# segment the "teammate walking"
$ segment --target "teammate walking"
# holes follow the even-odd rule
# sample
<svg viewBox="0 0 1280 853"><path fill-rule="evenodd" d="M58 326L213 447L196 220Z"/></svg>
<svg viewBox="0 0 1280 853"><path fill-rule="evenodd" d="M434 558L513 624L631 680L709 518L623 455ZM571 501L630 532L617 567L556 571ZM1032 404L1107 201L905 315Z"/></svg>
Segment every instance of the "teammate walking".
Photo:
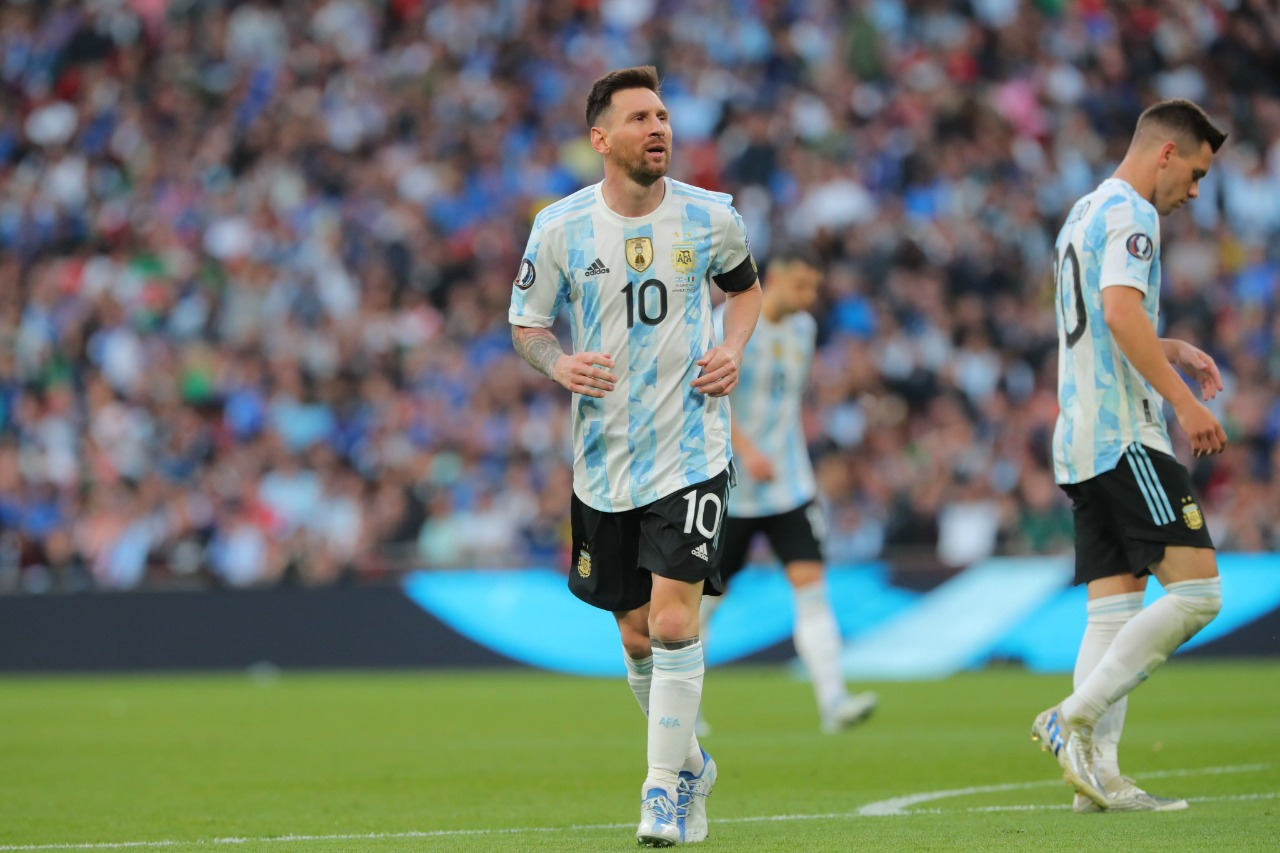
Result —
<svg viewBox="0 0 1280 853"><path fill-rule="evenodd" d="M1077 583L1088 584L1088 622L1077 660L1073 694L1035 719L1031 736L1056 755L1068 782L1077 789L1076 810L1158 811L1186 808L1186 801L1151 796L1119 771L1117 754L1128 694L1216 615L1222 602L1214 548L1186 469L1173 457L1162 405L1168 400L1197 457L1221 452L1227 441L1218 419L1194 396L1174 367L1195 379L1206 401L1223 388L1214 359L1185 341L1158 338L1161 239L1158 219L1198 196L1198 184L1226 137L1196 104L1181 99L1158 102L1140 116L1127 154L1111 178L1075 204L1059 234L1054 255L1059 339L1059 415L1052 443L1056 480L1073 500ZM1143 598L1149 574L1156 575L1168 595L1144 609Z"/></svg>
<svg viewBox="0 0 1280 853"><path fill-rule="evenodd" d="M760 290L741 219L726 196L665 178L671 155L671 129L655 69L649 66L612 71L594 83L585 108L592 144L603 160L604 180L545 208L535 220L514 287L509 315L515 348L527 362L571 392L574 445L571 592L589 604L613 612L620 631L631 689L648 719L648 770L642 786L638 841L653 847L705 839L707 832L705 801L716 779L716 765L701 748L693 731L702 693L704 663L698 617L703 590L719 594L719 534L731 476L729 394L737 383L744 350L760 313ZM714 345L709 286L713 282L727 295L723 343ZM573 352L566 355L549 329L563 305L569 308Z"/></svg>
<svg viewBox="0 0 1280 853"><path fill-rule="evenodd" d="M740 381L730 398L734 409L732 439L739 476L724 529L724 550L720 573L725 584L745 566L754 536L764 534L795 592L794 645L812 681L822 730L831 734L861 722L876 709L875 693L848 694L841 669L842 638L828 599L821 545L825 526L802 423L804 395L816 342L816 323L808 311L817 297L822 272L812 252L793 246L775 251L766 268L761 317L740 371ZM704 598L702 614L704 643L707 636L707 624L720 599Z"/></svg>

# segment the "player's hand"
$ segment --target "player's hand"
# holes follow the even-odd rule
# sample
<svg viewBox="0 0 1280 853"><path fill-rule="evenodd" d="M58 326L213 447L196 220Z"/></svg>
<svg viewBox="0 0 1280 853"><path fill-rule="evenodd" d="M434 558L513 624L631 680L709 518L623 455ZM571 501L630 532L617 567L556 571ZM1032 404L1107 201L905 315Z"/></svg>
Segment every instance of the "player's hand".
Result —
<svg viewBox="0 0 1280 853"><path fill-rule="evenodd" d="M1210 410L1194 398L1188 397L1188 403L1183 407L1175 410L1178 420L1191 442L1195 457L1211 455L1222 452L1227 445L1227 437L1220 423Z"/></svg>
<svg viewBox="0 0 1280 853"><path fill-rule="evenodd" d="M1200 387L1201 398L1206 401L1213 399L1224 388L1219 370L1213 358L1193 345L1180 341L1171 361L1180 370L1197 381Z"/></svg>
<svg viewBox="0 0 1280 853"><path fill-rule="evenodd" d="M556 361L552 373L552 378L566 389L587 396L598 398L613 390L618 380L617 376L607 370L615 366L611 355L599 352L581 352L562 356Z"/></svg>
<svg viewBox="0 0 1280 853"><path fill-rule="evenodd" d="M758 451L740 453L745 470L753 479L759 482L769 482L773 480L776 474L772 461L764 454Z"/></svg>
<svg viewBox="0 0 1280 853"><path fill-rule="evenodd" d="M724 346L717 346L708 351L696 364L703 369L702 375L690 382L693 388L711 397L720 397L728 395L738 383L739 375L739 366L742 357L741 353Z"/></svg>

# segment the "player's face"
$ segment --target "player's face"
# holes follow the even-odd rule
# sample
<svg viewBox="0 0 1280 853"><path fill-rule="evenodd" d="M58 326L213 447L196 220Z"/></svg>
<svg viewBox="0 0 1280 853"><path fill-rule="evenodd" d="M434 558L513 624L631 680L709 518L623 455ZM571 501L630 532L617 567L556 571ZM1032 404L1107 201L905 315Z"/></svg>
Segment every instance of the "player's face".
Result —
<svg viewBox="0 0 1280 853"><path fill-rule="evenodd" d="M806 263L799 261L794 261L780 271L781 282L786 298L786 307L789 312L809 310L817 299L821 275L818 270Z"/></svg>
<svg viewBox="0 0 1280 853"><path fill-rule="evenodd" d="M1198 197L1198 184L1208 171L1213 156L1211 146L1206 142L1201 142L1199 149L1193 155L1183 157L1175 145L1162 159L1157 177L1154 205L1162 216Z"/></svg>
<svg viewBox="0 0 1280 853"><path fill-rule="evenodd" d="M651 185L663 177L669 168L671 152L671 131L668 112L657 94L645 87L619 90L613 94L610 108L604 122L603 151L598 143L597 148L607 159L618 167L633 181L644 186Z"/></svg>

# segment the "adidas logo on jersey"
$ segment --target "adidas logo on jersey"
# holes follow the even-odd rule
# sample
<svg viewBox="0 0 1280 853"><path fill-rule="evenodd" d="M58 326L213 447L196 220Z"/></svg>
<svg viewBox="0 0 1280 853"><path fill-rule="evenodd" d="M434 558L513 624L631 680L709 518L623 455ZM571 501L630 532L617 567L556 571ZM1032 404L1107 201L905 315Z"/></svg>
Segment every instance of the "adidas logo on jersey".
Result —
<svg viewBox="0 0 1280 853"><path fill-rule="evenodd" d="M585 272L585 276L592 276L609 273L610 271L600 258L596 258Z"/></svg>
<svg viewBox="0 0 1280 853"><path fill-rule="evenodd" d="M708 550L705 543L700 543L697 547L691 550L691 553L704 561L709 561L709 557Z"/></svg>

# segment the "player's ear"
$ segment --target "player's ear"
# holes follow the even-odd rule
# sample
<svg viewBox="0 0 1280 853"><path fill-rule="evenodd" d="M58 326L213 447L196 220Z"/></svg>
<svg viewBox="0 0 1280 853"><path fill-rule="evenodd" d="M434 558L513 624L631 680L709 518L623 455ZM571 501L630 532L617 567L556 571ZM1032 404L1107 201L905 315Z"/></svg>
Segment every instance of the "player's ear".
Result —
<svg viewBox="0 0 1280 853"><path fill-rule="evenodd" d="M607 133L604 129L598 126L593 126L590 130L591 143L594 149L601 155L605 155L609 152L610 146Z"/></svg>
<svg viewBox="0 0 1280 853"><path fill-rule="evenodd" d="M1158 163L1159 167L1163 168L1169 165L1173 157L1178 151L1176 142L1171 141L1166 141L1159 150L1158 155Z"/></svg>

